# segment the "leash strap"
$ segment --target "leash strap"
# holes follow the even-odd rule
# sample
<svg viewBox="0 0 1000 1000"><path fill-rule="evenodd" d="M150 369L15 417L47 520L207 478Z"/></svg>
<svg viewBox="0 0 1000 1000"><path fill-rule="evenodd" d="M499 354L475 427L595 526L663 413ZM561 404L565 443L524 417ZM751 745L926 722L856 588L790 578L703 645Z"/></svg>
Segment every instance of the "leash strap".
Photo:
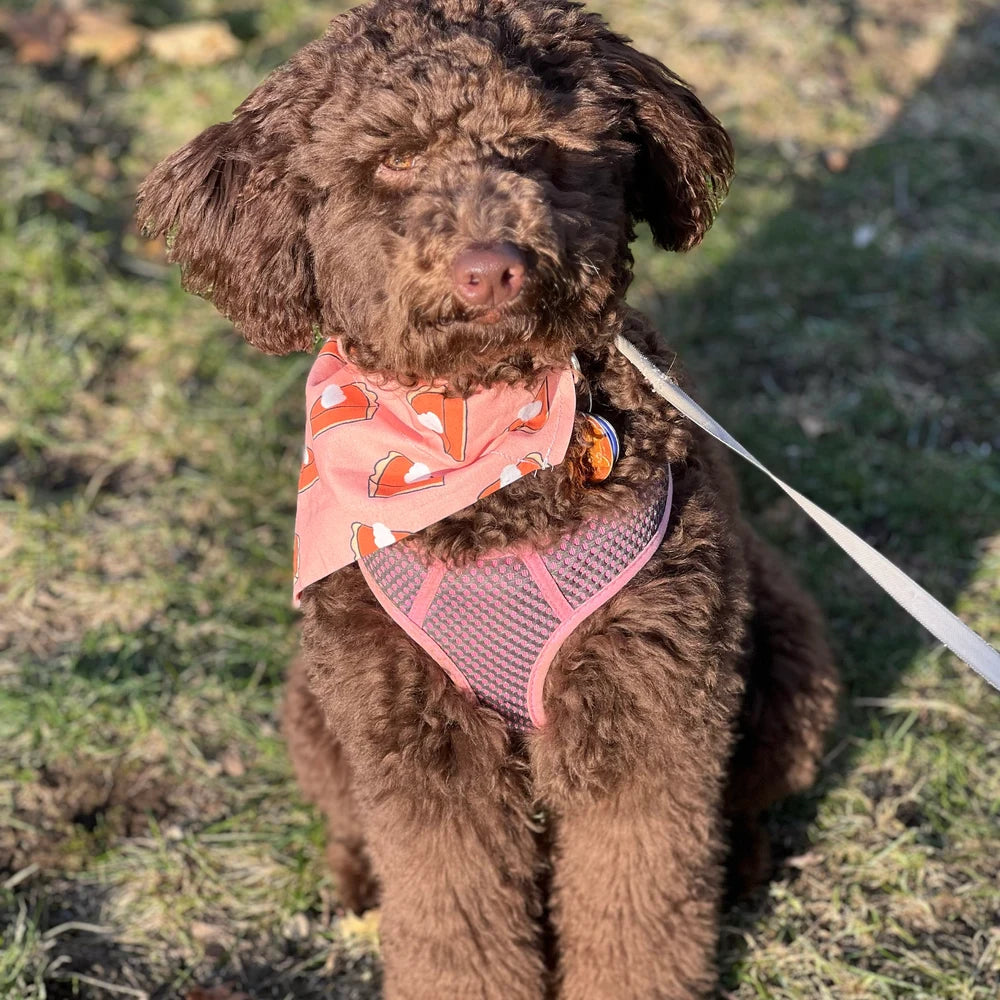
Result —
<svg viewBox="0 0 1000 1000"><path fill-rule="evenodd" d="M626 339L620 335L616 339L616 347L639 371L657 393L706 432L762 471L805 511L862 569L935 637L994 687L1000 690L1000 653L914 581L857 535L824 510L776 476L748 451L698 404Z"/></svg>

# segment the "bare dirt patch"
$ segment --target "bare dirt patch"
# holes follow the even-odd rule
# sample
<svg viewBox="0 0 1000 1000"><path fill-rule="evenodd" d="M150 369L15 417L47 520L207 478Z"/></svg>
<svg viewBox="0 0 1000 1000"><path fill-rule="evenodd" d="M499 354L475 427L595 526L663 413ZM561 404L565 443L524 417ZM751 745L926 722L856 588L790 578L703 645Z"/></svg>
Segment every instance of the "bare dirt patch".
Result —
<svg viewBox="0 0 1000 1000"><path fill-rule="evenodd" d="M87 760L76 762L66 760L45 765L34 780L14 783L11 792L11 821L0 828L0 871L18 871L35 864L42 870L78 871L93 855L123 839L149 834L152 822L162 827L197 818L204 821L224 812L221 800L207 784L178 779L164 763L101 761Z"/></svg>

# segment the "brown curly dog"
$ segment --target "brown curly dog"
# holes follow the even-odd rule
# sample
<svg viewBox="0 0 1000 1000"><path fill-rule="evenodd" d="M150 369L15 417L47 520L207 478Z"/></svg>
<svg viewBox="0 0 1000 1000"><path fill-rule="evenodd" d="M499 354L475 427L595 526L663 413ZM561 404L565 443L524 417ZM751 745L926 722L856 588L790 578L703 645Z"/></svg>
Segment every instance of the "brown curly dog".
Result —
<svg viewBox="0 0 1000 1000"><path fill-rule="evenodd" d="M304 653L290 673L284 728L301 786L329 818L329 857L344 902L359 911L381 895L386 996L394 1000L640 1000L704 997L712 988L727 842L744 877L762 873L768 861L760 815L777 800L810 784L835 708L837 681L816 607L740 517L732 477L714 446L648 388L612 344L618 332L656 354L655 334L626 303L635 223L645 220L660 248L685 251L703 238L732 175L732 147L726 132L680 79L570 0L375 0L334 19L327 33L265 79L227 123L214 125L157 167L139 191L139 217L151 235L167 233L189 289L209 297L255 347L276 353L311 349L322 333L365 374L407 385L442 383L449 398L464 399L494 387L530 387L577 355L579 410L566 459L433 524L396 548L454 569L496 552L548 551L581 525L630 516L669 468L674 493L666 534L637 574L564 639L544 681L545 724L519 728L459 685L386 612L355 563L304 588ZM594 477L587 402L618 431L622 451L608 479Z"/></svg>

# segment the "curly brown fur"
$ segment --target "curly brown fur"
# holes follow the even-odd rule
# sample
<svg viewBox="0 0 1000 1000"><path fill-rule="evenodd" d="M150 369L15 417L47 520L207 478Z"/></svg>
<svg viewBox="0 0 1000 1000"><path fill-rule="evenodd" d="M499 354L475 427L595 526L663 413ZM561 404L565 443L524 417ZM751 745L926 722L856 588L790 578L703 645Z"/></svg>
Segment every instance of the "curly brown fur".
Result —
<svg viewBox="0 0 1000 1000"><path fill-rule="evenodd" d="M224 124L213 126L157 167L140 190L139 214L149 234L166 233L188 288L211 298L255 346L275 353L309 348L316 334L339 336L359 368L404 382L441 378L459 396L491 384L524 382L578 354L586 393L622 436L622 456L607 482L591 481L582 420L563 464L520 481L404 542L457 565L516 542L543 547L591 516L637 506L647 486L671 468L675 496L669 530L653 560L564 643L547 677L545 727L524 737L511 735L500 717L472 702L385 613L353 566L312 585L304 593L303 658L291 669L284 727L301 787L329 818L329 859L348 905L363 907L381 890L386 996L394 1000L450 996L488 1000L686 1000L710 993L728 828L747 851L734 867L745 880L760 876L767 855L758 820L770 804L812 781L836 700L836 679L817 610L740 518L733 477L714 446L647 388L612 344L618 332L655 353L655 333L623 302L633 268L629 245L642 219L664 249L686 250L704 237L732 173L732 148L724 130L682 81L569 0L375 0L332 21L329 31L269 77ZM455 294L451 261L470 246L514 244L528 264L523 292L503 309L470 306Z"/></svg>

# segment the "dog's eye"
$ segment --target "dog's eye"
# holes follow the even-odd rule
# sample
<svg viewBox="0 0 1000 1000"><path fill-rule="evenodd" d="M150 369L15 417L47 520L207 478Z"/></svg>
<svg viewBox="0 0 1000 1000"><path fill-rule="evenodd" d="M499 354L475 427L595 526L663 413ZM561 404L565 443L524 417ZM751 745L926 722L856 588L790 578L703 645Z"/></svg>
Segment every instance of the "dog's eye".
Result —
<svg viewBox="0 0 1000 1000"><path fill-rule="evenodd" d="M409 154L391 153L382 160L381 166L391 171L398 172L408 171L414 168L417 162L418 158L416 154Z"/></svg>

